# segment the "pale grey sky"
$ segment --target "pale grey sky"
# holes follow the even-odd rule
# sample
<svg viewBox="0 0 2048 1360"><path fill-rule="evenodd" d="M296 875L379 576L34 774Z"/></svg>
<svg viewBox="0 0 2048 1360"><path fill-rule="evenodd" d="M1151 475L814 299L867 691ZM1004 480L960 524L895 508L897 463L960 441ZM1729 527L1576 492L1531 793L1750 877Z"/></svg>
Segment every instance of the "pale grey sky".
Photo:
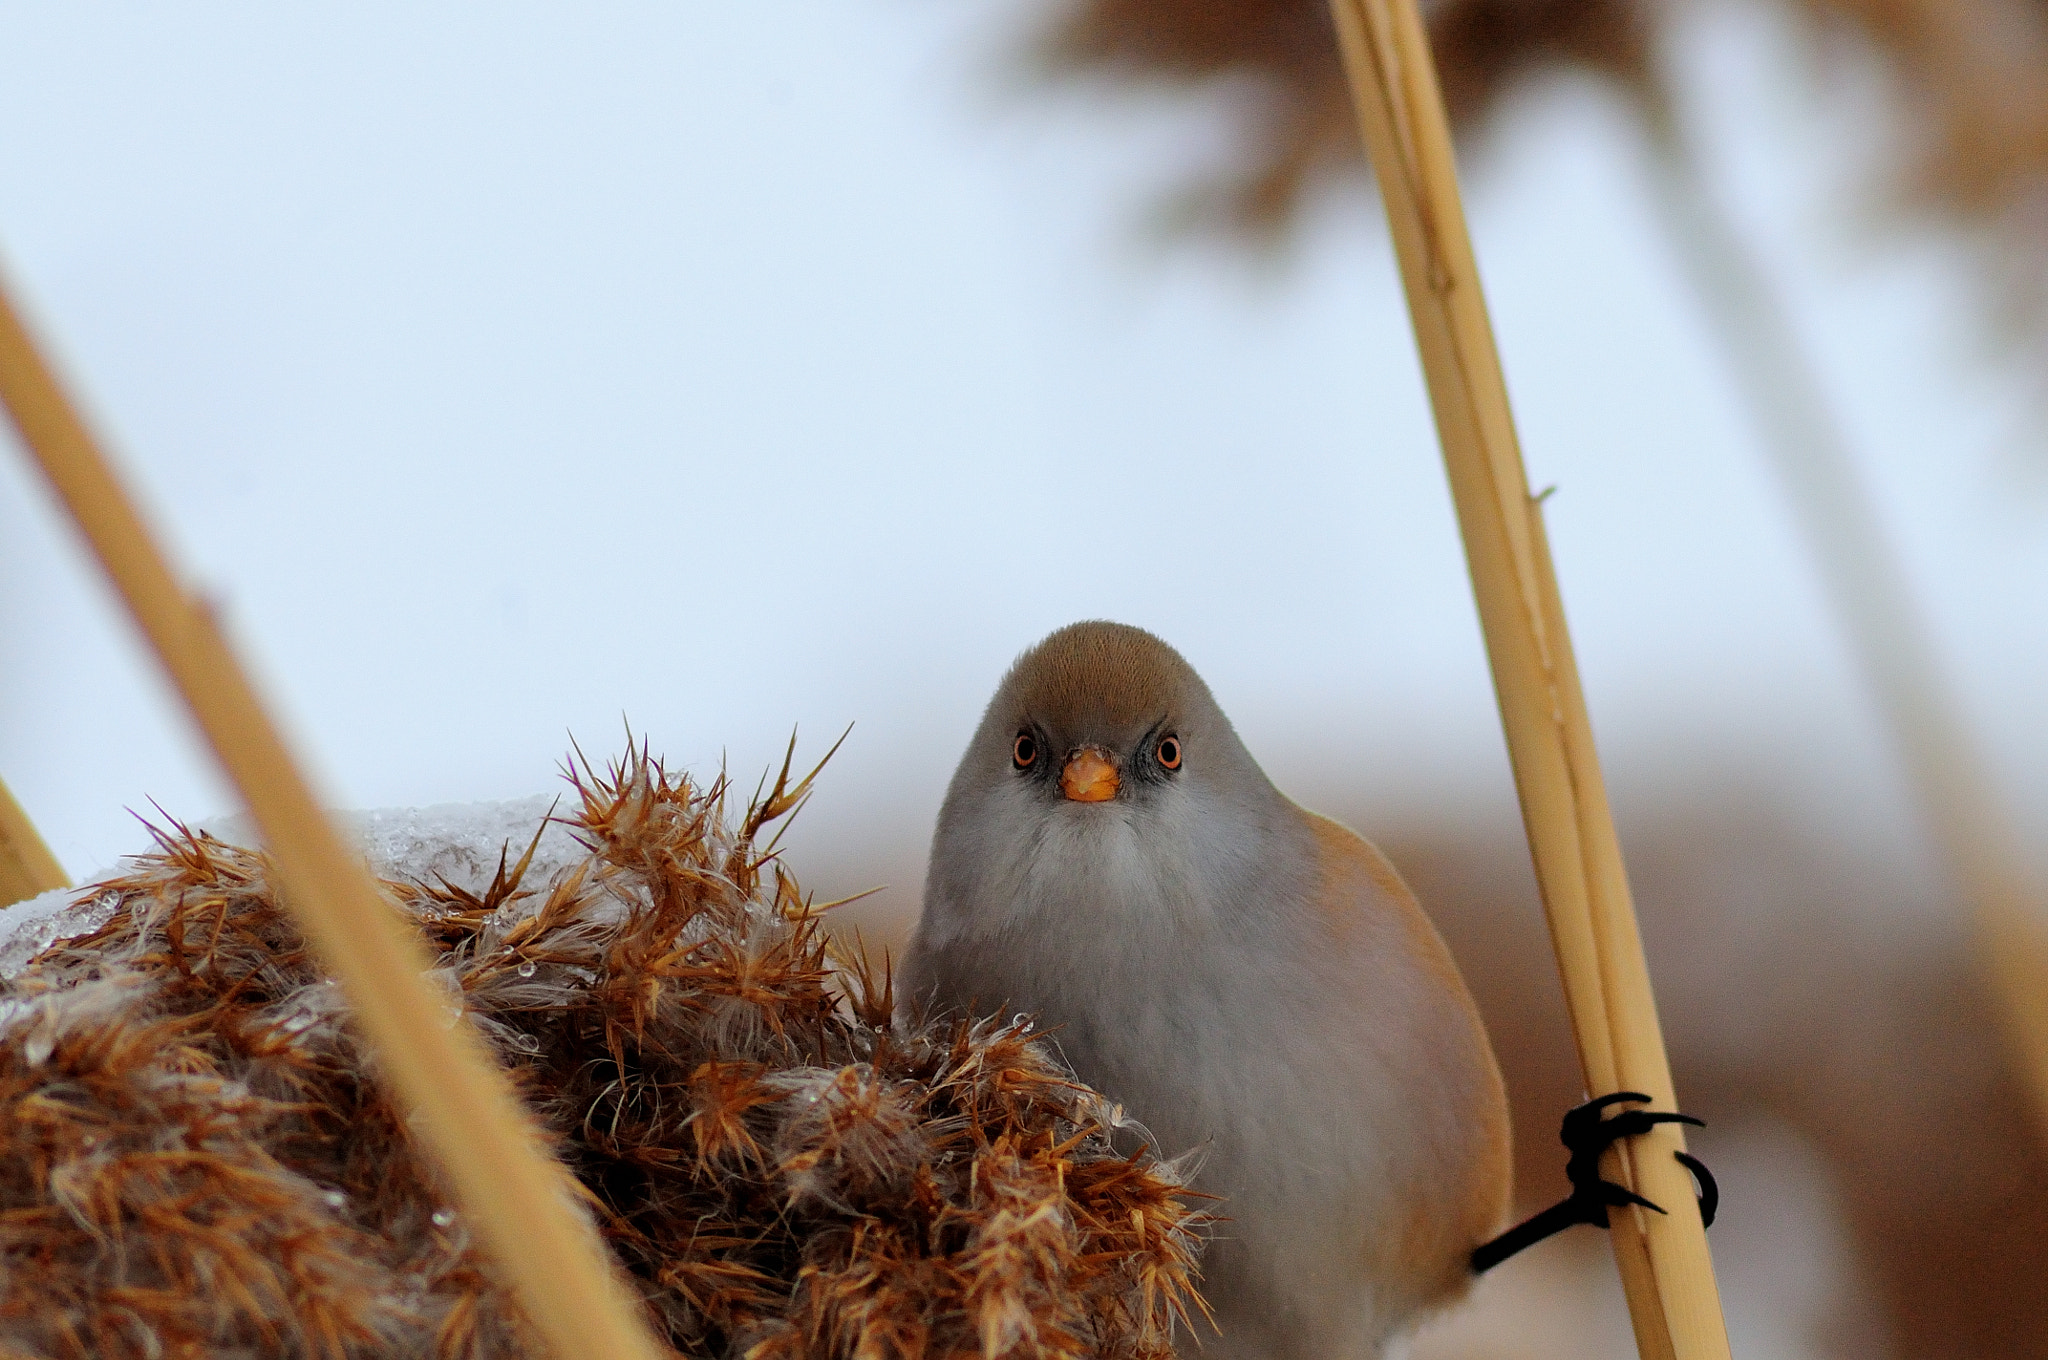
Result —
<svg viewBox="0 0 2048 1360"><path fill-rule="evenodd" d="M978 709L1010 655L1060 622L1107 615L1153 628L1190 655L1285 788L1387 803L1421 779L1511 796L1455 533L1378 207L1361 193L1321 204L1292 263L1270 278L1204 248L1146 257L1133 228L1154 190L1217 149L1213 118L998 93L993 52L1020 8L1009 0L667 0L666 4L17 6L0 57L0 256L185 562L218 600L335 801L359 807L516 796L548 787L571 731L593 755L617 748L622 715L676 762L755 772L798 722L810 750L858 722L804 829L820 854L923 833ZM1559 484L1550 521L1598 728L1623 778L1721 747L1897 812L1893 778L1797 542L1647 203L1630 133L1595 93L1563 87L1535 93L1512 135L1470 168L1474 225L1534 481ZM2012 386L1976 367L1945 251L1858 233L1859 119L1817 105L1787 36L1739 5L1698 19L1686 79L1703 108L1717 175L1788 288L2011 789L2048 806L2039 713L2048 645L2048 502L2009 463L2022 411ZM75 874L139 846L126 807L200 818L232 803L40 489L12 456L0 462L0 770Z"/></svg>

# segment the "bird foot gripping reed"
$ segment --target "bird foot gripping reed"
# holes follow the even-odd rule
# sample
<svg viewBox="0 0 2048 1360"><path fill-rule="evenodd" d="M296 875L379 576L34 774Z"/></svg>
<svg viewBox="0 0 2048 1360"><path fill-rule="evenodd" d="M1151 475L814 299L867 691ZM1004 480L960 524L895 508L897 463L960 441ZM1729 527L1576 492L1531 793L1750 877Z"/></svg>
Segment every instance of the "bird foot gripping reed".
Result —
<svg viewBox="0 0 2048 1360"><path fill-rule="evenodd" d="M483 872L383 882L429 942L449 1022L473 1024L506 1064L666 1343L686 1354L749 1356L1162 1356L1198 1301L1191 1280L1204 1213L1169 1162L1111 1147L1121 1114L1059 1067L1026 1023L902 1027L892 1022L888 968L838 953L761 832L795 804L785 780L733 820L723 779L700 789L641 750L603 772L575 771L576 805L539 855L541 826ZM175 826L155 833L159 848L88 891L110 916L87 934L55 945L0 988L0 1235L11 1268L0 1277L0 1351L56 1356L517 1356L540 1347L372 1071L341 998L280 906L265 856Z"/></svg>

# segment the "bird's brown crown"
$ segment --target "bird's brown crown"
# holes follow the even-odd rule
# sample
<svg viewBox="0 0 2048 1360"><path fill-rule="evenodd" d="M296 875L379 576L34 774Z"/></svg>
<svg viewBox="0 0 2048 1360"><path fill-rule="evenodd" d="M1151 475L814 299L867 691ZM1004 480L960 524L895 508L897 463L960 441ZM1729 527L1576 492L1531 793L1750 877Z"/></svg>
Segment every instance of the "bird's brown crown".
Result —
<svg viewBox="0 0 2048 1360"><path fill-rule="evenodd" d="M1173 648L1141 628L1105 621L1082 621L1057 630L1018 659L1006 685L1019 715L1079 732L1114 732L1151 722L1185 706L1193 696L1207 693L1197 673Z"/></svg>

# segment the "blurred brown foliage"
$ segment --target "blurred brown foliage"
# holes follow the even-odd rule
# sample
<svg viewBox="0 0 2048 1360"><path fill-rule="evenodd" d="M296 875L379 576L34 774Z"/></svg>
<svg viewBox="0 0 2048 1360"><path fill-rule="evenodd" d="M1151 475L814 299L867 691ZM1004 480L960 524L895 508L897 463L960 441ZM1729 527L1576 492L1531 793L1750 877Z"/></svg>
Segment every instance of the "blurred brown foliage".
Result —
<svg viewBox="0 0 2048 1360"><path fill-rule="evenodd" d="M2048 332L2048 7L2037 0L1779 0L1808 39L1822 91L1848 90L1849 55L1874 60L1893 105L1887 133L1890 192L1884 200L1901 219L1939 224L1966 240L1986 269L1986 314L2007 333ZM1163 85L1194 90L1229 84L1244 92L1236 161L1189 190L1183 218L1250 244L1270 244L1287 232L1315 187L1363 168L1353 117L1324 0L1073 0L1042 29L1026 61L1038 75L1118 86ZM1526 79L1556 74L1588 75L1622 94L1654 139L1672 136L1670 61L1680 37L1677 0L1440 0L1423 5L1452 123L1463 137L1479 133L1509 106L1508 96Z"/></svg>

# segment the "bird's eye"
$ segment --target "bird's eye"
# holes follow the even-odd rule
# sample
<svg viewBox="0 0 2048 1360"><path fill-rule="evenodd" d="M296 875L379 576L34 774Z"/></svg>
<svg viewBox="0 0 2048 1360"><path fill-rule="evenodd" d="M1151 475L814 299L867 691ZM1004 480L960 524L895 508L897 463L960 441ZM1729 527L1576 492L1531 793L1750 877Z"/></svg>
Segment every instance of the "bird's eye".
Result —
<svg viewBox="0 0 2048 1360"><path fill-rule="evenodd" d="M1178 770L1181 766L1183 757L1181 745L1176 737L1168 736L1161 739L1156 748L1156 757L1160 765L1167 770Z"/></svg>
<svg viewBox="0 0 2048 1360"><path fill-rule="evenodd" d="M1037 748L1034 738L1028 733L1022 733L1017 736L1013 745L1013 765L1018 770L1028 769L1035 763L1037 756Z"/></svg>

